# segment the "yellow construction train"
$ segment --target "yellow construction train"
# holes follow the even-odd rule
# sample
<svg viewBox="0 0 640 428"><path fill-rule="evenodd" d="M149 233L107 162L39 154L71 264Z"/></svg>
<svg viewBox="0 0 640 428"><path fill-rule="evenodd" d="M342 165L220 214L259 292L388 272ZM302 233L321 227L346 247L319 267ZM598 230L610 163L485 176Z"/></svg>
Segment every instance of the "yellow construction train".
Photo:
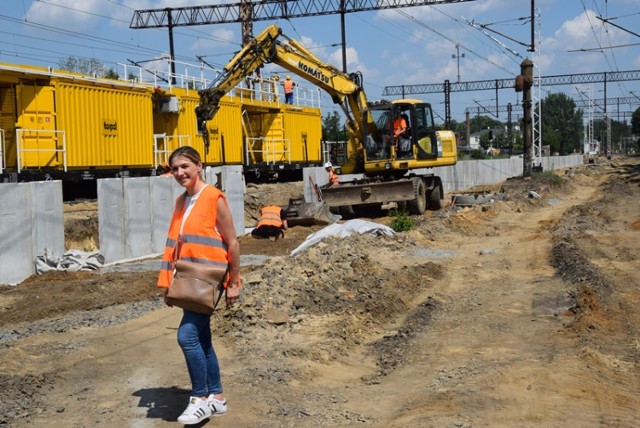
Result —
<svg viewBox="0 0 640 428"><path fill-rule="evenodd" d="M206 165L242 165L248 182L257 179L301 179L302 167L320 165L322 160L322 119L317 90L301 93L297 103L285 104L277 79L248 79L221 100L220 110L208 127L209 137L205 145L195 114L195 108L199 102L198 88L208 82L177 80L178 84L141 83L135 79L119 80L100 78L47 68L0 63L0 182L12 182L61 179L69 190L105 177L134 177L155 175L175 148L184 145L191 145L202 153Z"/></svg>

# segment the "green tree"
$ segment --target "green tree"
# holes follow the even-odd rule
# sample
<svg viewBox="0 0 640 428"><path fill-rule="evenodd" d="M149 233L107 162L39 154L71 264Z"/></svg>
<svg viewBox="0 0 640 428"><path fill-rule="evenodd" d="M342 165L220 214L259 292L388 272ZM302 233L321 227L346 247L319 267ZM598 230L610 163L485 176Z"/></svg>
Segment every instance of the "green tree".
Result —
<svg viewBox="0 0 640 428"><path fill-rule="evenodd" d="M631 122L631 133L637 136L640 136L640 108L636 109L632 115Z"/></svg>
<svg viewBox="0 0 640 428"><path fill-rule="evenodd" d="M479 142L480 146L485 150L491 147L499 149L504 149L509 147L509 142L507 133L501 131L505 126L500 124L492 128L492 130L487 130L480 135Z"/></svg>
<svg viewBox="0 0 640 428"><path fill-rule="evenodd" d="M474 133L479 131L497 128L503 128L505 125L501 122L488 116L475 116L469 118L470 133ZM466 124L465 126L464 132L466 132Z"/></svg>
<svg viewBox="0 0 640 428"><path fill-rule="evenodd" d="M581 109L576 109L576 105L573 99L562 93L548 95L545 99L541 100L542 114L542 144L550 146L552 152L557 152L562 155L576 151L580 151L583 131L582 119L583 113Z"/></svg>
<svg viewBox="0 0 640 428"><path fill-rule="evenodd" d="M95 75L99 77L105 77L113 79L119 78L115 70L107 68L102 61L96 58L89 58L69 56L59 61L58 65L60 69L80 73L86 75Z"/></svg>
<svg viewBox="0 0 640 428"><path fill-rule="evenodd" d="M523 153L524 149L524 143L523 136L522 134L518 132L514 132L513 139L512 155L514 154L518 154Z"/></svg>
<svg viewBox="0 0 640 428"><path fill-rule="evenodd" d="M613 120L611 120L611 141L608 143L612 146L616 145L624 137L629 137L631 133L630 127L626 123ZM600 141L606 141L607 129L607 125L606 121L602 119L598 119L593 121L593 129L594 137Z"/></svg>
<svg viewBox="0 0 640 428"><path fill-rule="evenodd" d="M459 135L465 135L466 133L466 124L463 120L463 122L459 122L454 119L451 119L450 126L450 130Z"/></svg>
<svg viewBox="0 0 640 428"><path fill-rule="evenodd" d="M336 111L332 111L334 112L329 113L323 118L322 129L322 137L324 141L347 141L347 136L346 131L344 127L340 122L340 114Z"/></svg>
<svg viewBox="0 0 640 428"><path fill-rule="evenodd" d="M471 151L470 156L471 159L485 159L488 157L483 150L476 149Z"/></svg>
<svg viewBox="0 0 640 428"><path fill-rule="evenodd" d="M494 132L494 139L492 142L492 146L495 148L504 149L509 147L508 134L505 132L498 133Z"/></svg>
<svg viewBox="0 0 640 428"><path fill-rule="evenodd" d="M485 131L487 132L482 133L479 138L479 143L482 148L482 149L486 150L487 149L491 146L492 142L489 138L489 131Z"/></svg>
<svg viewBox="0 0 640 428"><path fill-rule="evenodd" d="M119 76L117 72L112 68L106 71L104 77L108 79L118 80L119 78Z"/></svg>

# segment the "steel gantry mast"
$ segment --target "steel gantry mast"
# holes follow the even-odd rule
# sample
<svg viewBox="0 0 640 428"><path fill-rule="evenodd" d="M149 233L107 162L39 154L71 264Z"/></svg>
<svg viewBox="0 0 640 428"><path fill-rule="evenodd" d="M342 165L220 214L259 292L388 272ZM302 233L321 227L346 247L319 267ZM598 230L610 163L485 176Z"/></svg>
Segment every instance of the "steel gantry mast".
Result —
<svg viewBox="0 0 640 428"><path fill-rule="evenodd" d="M535 80L540 79L541 86L556 86L595 83L604 83L640 80L640 70L605 72L557 75L534 77ZM473 81L456 83L454 82L450 83L450 92L456 92L475 91L505 89L515 89L515 79L512 77L507 79L500 79ZM445 93L445 83L434 83L432 84L397 85L384 87L382 94L384 96L399 96L404 97L408 95Z"/></svg>
<svg viewBox="0 0 640 428"><path fill-rule="evenodd" d="M449 109L450 96L451 92L468 92L488 90L496 91L496 107L482 107L484 111L497 117L498 113L508 111L506 106L500 107L497 94L500 89L515 89L515 78L501 79L461 82L451 82L424 84L385 86L382 92L382 96L405 98L410 95L427 94L444 94L445 109ZM640 70L587 73L544 76L534 76L534 86L541 87L584 84L603 83L605 88L605 97L602 103L606 112L606 105L611 104L610 100L606 98L606 87L608 83L640 80ZM628 97L612 99L619 103L633 104L637 102L640 98ZM467 108L464 113L469 113L472 108ZM580 107L581 103L575 102Z"/></svg>
<svg viewBox="0 0 640 428"><path fill-rule="evenodd" d="M636 97L618 97L614 98L610 98L590 99L586 100L580 99L574 101L577 108L586 108L597 107L604 111L604 102L608 105L618 105L622 104L635 105L640 105L640 99ZM470 106L465 109L465 113L475 113L480 112L489 114L497 117L499 112L500 113L508 112L510 108L514 113L518 112L522 112L522 106L519 104L515 104L510 107L507 105L499 105L497 108L493 106Z"/></svg>
<svg viewBox="0 0 640 428"><path fill-rule="evenodd" d="M541 79L535 80L535 75L542 75L541 70L541 32L540 13L539 9L536 15L538 27L537 37L538 35L538 48L533 51L536 56L534 63L534 72L535 90L532 91L534 104L535 108L532 109L532 147L533 151L532 158L532 164L533 170L542 171L542 102L542 86ZM532 0L532 18L534 15L534 6ZM534 31L531 36L534 37Z"/></svg>
<svg viewBox="0 0 640 428"><path fill-rule="evenodd" d="M245 18L241 12L244 7L250 7L252 11L252 21L260 21L317 16L378 10L468 2L477 0L272 0L250 1L245 2L200 6L138 10L135 11L130 25L132 29L152 28L188 26L230 23L242 23Z"/></svg>
<svg viewBox="0 0 640 428"><path fill-rule="evenodd" d="M177 27L231 23L241 23L243 45L252 35L252 23L256 21L263 21L341 14L343 71L346 72L346 44L344 15L348 13L422 6L428 6L476 1L477 0L263 0L257 1L243 0L238 3L230 3L202 6L135 10L129 27L133 29L158 28L168 28L171 60L175 59L173 44L173 28Z"/></svg>

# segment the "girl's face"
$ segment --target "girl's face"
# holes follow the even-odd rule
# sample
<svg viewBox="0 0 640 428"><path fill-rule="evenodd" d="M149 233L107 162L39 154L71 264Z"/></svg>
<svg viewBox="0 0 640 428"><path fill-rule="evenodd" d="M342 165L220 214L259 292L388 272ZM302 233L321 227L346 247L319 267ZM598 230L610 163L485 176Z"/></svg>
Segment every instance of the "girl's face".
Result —
<svg viewBox="0 0 640 428"><path fill-rule="evenodd" d="M196 164L188 158L183 156L176 156L172 159L171 166L171 172L175 180L182 186L186 188L190 188L194 186L198 180L202 169L201 163Z"/></svg>

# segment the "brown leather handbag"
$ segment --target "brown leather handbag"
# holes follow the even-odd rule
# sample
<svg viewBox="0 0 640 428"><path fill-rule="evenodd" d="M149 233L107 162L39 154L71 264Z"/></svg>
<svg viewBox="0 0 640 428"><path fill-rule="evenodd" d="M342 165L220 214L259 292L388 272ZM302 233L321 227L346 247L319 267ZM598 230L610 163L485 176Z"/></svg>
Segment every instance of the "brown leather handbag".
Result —
<svg viewBox="0 0 640 428"><path fill-rule="evenodd" d="M177 260L175 264L175 274L166 295L166 301L169 306L176 306L194 312L202 313L211 315L214 311L220 299L224 292L223 284L227 277L228 271L228 267L221 267L181 260Z"/></svg>

